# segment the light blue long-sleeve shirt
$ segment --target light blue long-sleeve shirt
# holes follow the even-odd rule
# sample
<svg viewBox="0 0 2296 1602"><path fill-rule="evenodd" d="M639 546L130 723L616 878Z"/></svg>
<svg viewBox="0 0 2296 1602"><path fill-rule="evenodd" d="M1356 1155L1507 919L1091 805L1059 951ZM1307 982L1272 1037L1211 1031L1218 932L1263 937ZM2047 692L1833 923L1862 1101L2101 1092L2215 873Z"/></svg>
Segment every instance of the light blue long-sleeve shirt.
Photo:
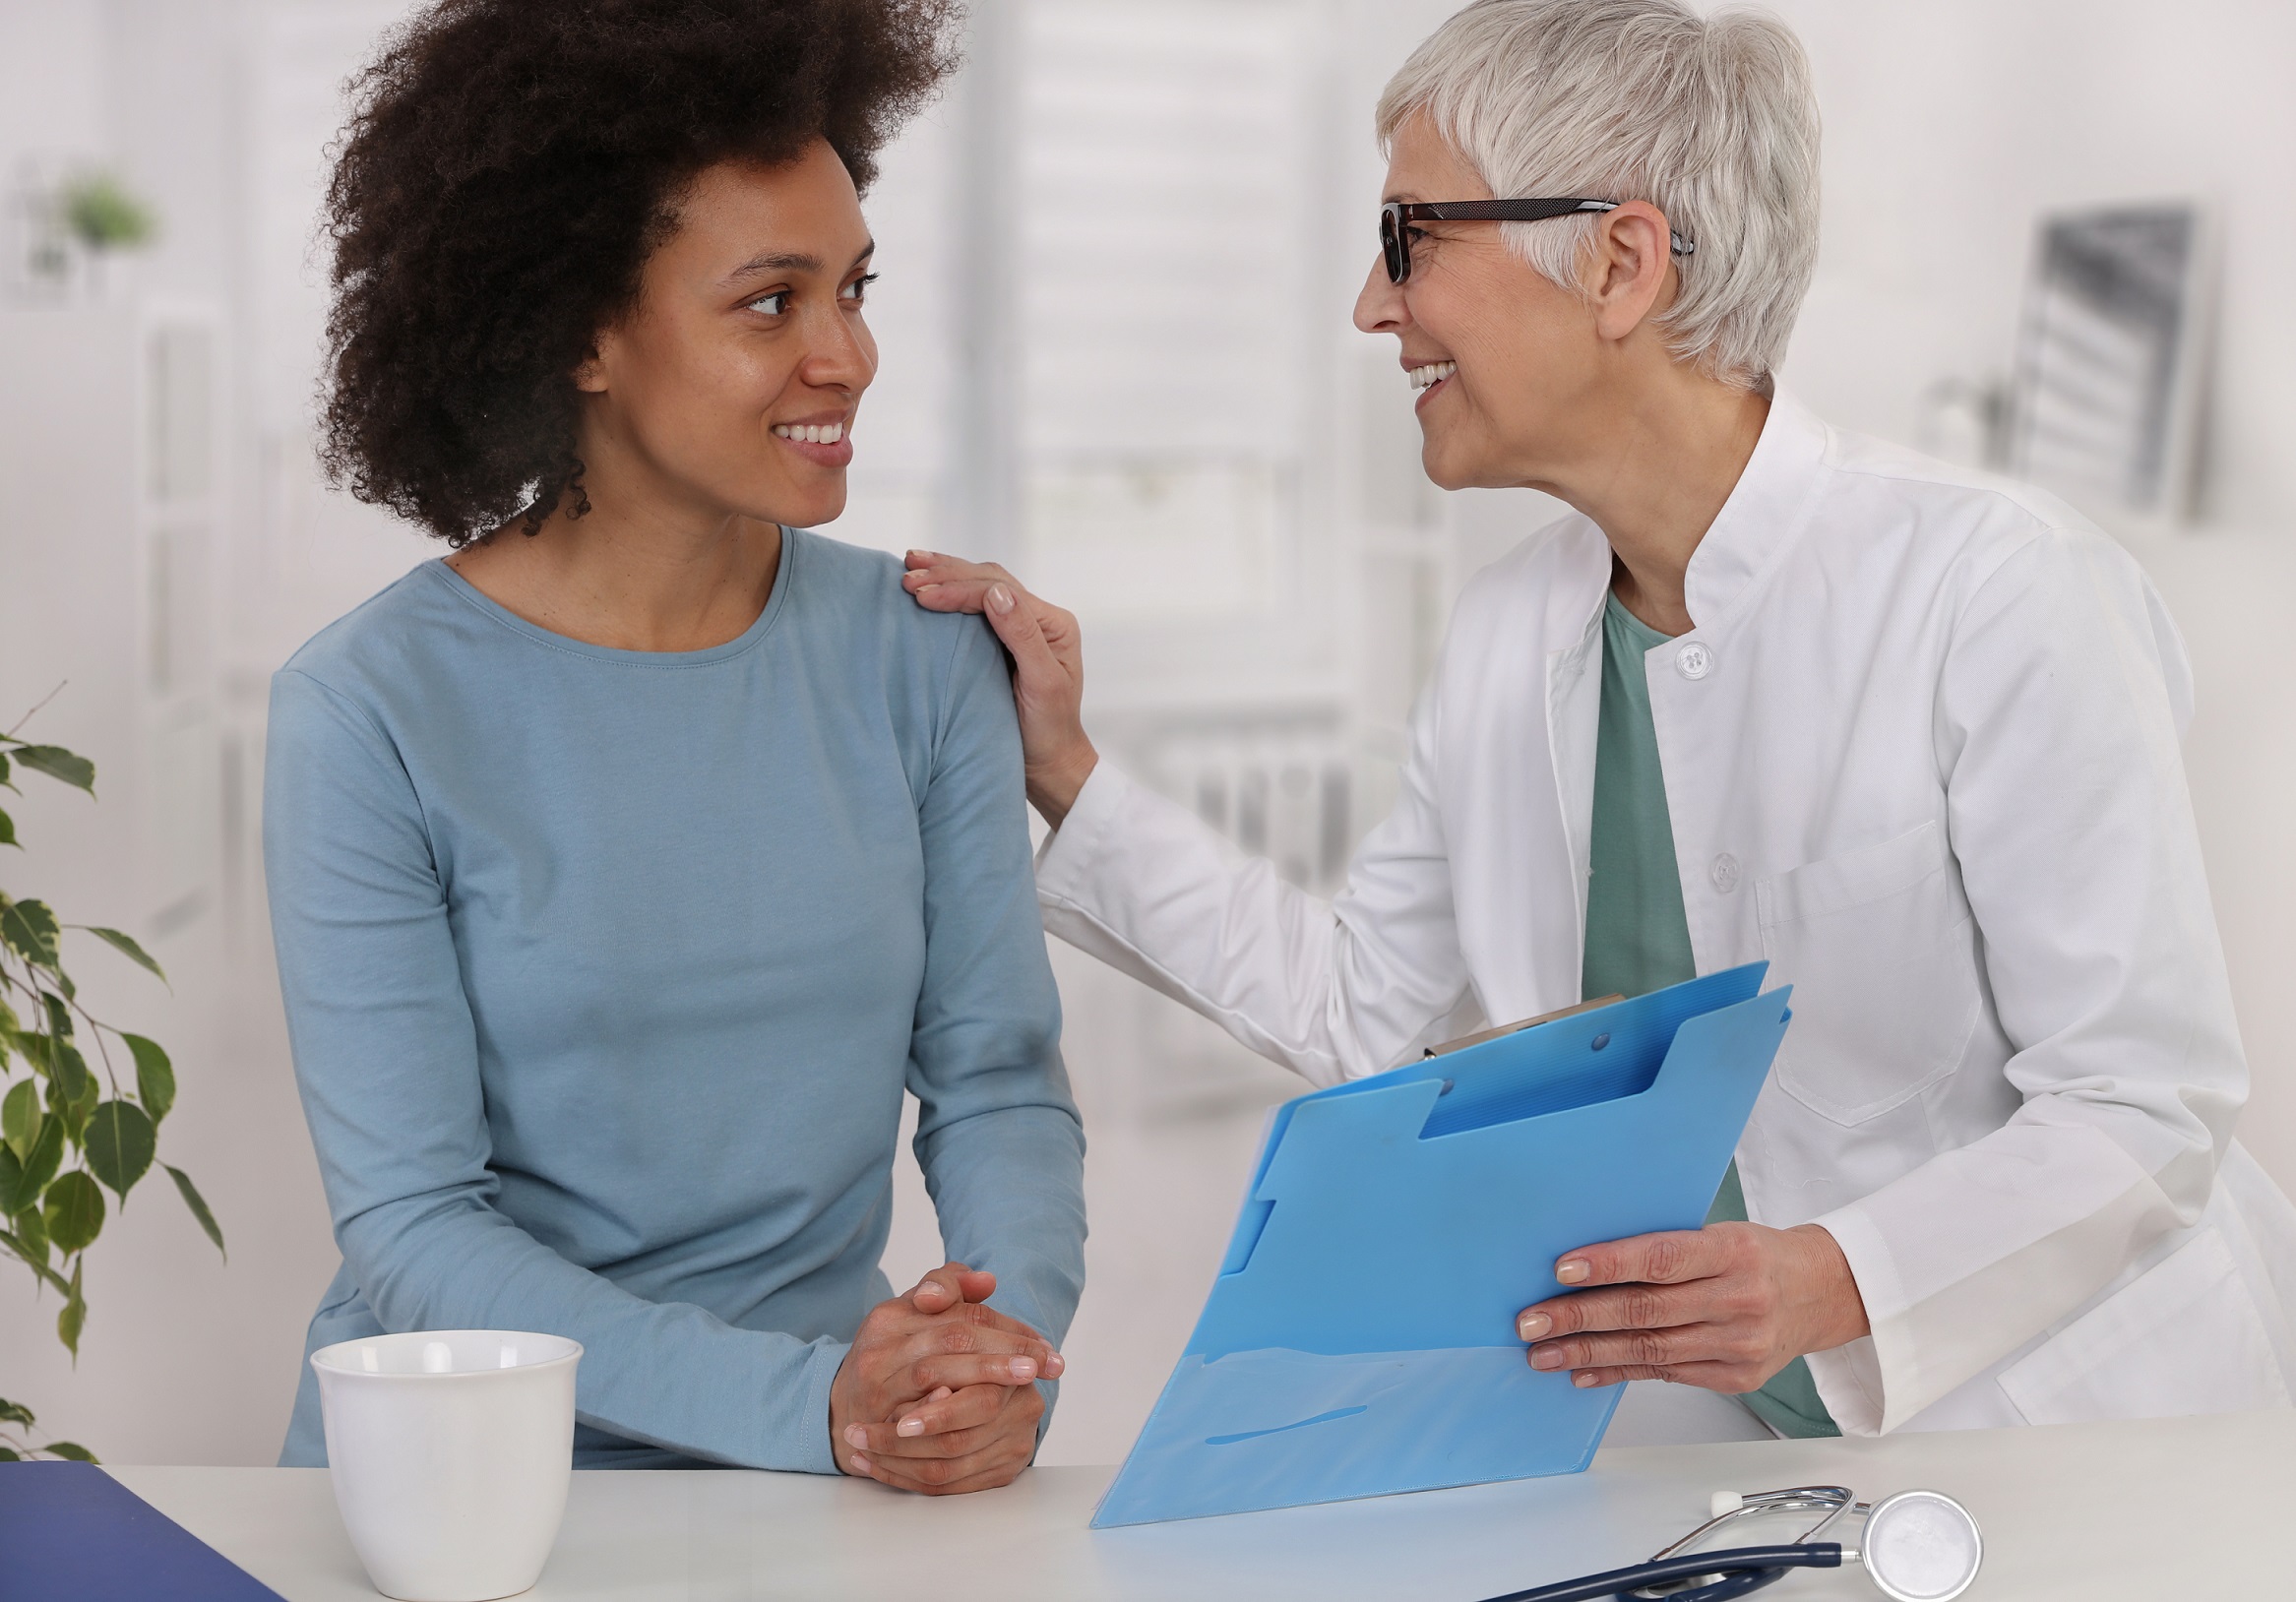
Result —
<svg viewBox="0 0 2296 1602"><path fill-rule="evenodd" d="M917 609L889 558L791 530L768 607L741 638L706 651L652 654L590 647L522 622L440 563L427 563L309 642L274 680L266 784L265 858L290 1041L343 1263L311 1324L308 1348L388 1329L536 1328L580 1340L578 1465L723 1463L833 1472L828 1391L860 1318L891 1290L880 1268L904 1085L920 1099L917 1150L951 1256L999 1274L998 1307L1059 1340L1083 1287L1082 1135L1057 1051L1059 1010L1032 893L1017 731L1001 654L981 620ZM318 1395L306 1364L281 1463L325 1462Z"/></svg>

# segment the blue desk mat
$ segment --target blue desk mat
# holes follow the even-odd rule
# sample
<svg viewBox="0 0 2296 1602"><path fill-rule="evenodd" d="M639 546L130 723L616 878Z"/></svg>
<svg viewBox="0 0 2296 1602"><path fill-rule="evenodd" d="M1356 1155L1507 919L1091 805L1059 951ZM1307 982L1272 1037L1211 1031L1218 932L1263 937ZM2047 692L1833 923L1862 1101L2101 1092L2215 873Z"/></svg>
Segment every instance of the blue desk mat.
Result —
<svg viewBox="0 0 2296 1602"><path fill-rule="evenodd" d="M0 1462L0 1596L79 1602L284 1602L279 1596L135 1495L99 1467L77 1461Z"/></svg>

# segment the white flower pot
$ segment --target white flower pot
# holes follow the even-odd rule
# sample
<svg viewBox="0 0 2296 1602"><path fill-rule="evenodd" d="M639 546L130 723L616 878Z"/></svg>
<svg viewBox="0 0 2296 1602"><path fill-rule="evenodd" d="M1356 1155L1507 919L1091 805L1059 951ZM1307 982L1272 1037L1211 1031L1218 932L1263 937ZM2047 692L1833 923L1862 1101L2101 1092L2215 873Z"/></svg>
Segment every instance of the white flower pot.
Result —
<svg viewBox="0 0 2296 1602"><path fill-rule="evenodd" d="M540 1576L560 1527L569 1486L579 1342L550 1334L456 1329L385 1335L328 1345L310 1357L320 1385L327 1446L336 1497L351 1542L379 1591L402 1602L487 1602L528 1589Z"/></svg>

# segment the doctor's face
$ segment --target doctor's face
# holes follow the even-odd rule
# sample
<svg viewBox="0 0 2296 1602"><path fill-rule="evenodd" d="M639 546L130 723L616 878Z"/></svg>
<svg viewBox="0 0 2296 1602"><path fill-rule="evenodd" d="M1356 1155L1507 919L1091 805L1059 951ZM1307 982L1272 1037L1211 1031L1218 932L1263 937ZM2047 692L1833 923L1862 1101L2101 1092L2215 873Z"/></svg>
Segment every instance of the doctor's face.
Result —
<svg viewBox="0 0 2296 1602"><path fill-rule="evenodd" d="M1355 326L1367 333L1393 334L1398 339L1401 378L1416 390L1416 410L1423 434L1423 467L1441 488L1504 487L1544 482L1548 465L1571 450L1565 443L1601 378L1604 353L1592 310L1582 298L1556 286L1507 247L1498 222L1430 222L1414 226L1410 272L1403 284L1391 283L1384 265L1376 260L1355 308ZM1405 122L1396 134L1384 200L1410 203L1493 199L1491 190L1422 115Z"/></svg>

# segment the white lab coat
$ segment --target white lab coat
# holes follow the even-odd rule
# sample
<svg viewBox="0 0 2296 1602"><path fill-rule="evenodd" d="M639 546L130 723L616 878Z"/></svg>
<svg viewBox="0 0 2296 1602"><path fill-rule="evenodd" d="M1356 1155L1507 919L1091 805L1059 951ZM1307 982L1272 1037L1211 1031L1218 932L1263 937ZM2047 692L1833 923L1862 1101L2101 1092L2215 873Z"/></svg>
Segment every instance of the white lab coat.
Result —
<svg viewBox="0 0 2296 1602"><path fill-rule="evenodd" d="M1824 1402L1851 1435L2287 1406L2295 1377L2296 1210L2231 1138L2248 1082L2179 751L2191 689L2183 647L2150 585L2125 552L2055 499L1831 429L1781 394L1740 482L1689 565L1691 632L1644 656L1693 953L1702 974L1763 957L1794 989L1794 1020L1736 1154L1752 1218L1773 1227L1821 1222L1846 1253L1871 1320L1872 1335L1809 1360ZM1575 515L1537 533L1469 583L1413 721L1396 811L1365 839L1336 901L1311 898L1103 762L1038 859L1046 927L1216 1019L1246 1044L1322 1084L1382 1070L1475 1022L1520 1019L1579 1002L1609 546L1593 523Z"/></svg>

